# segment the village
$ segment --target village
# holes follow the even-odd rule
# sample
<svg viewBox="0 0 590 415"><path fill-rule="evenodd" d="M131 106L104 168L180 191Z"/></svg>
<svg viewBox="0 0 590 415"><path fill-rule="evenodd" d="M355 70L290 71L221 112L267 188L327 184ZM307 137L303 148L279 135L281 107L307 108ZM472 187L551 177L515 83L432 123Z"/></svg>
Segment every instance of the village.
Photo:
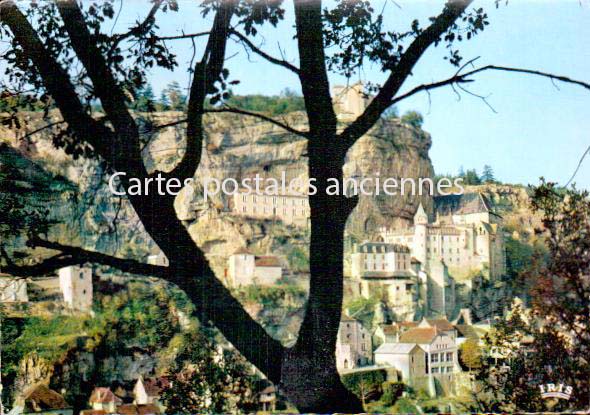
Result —
<svg viewBox="0 0 590 415"><path fill-rule="evenodd" d="M470 309L462 308L458 298L457 281L471 289L473 273L492 281L507 273L502 220L486 197L478 193L432 197L432 207L428 212L421 203L417 205L411 225L404 227L383 227L352 246L348 253L349 271L344 280L345 297L349 299L378 299L388 317L375 327L367 327L352 310L343 309L335 351L337 367L341 375L385 369L388 381L404 383L431 396L451 396L470 383L469 375L462 370L459 355L460 346L467 341L478 343L490 328L490 320L474 321ZM1 304L9 309L24 304L37 305L49 302L59 305L64 312L92 314L93 298L93 276L92 267L79 265L62 268L53 277L16 279L7 275L0 275ZM97 385L93 391L88 391L88 409L82 410L79 415L134 414L141 415L164 414L166 409L159 400L161 389L174 387L173 382L165 377L145 379L139 376L132 390L113 385ZM309 225L309 203L307 197L297 194L266 196L235 193L227 205L232 216L261 221L269 220L282 222L286 226L303 228ZM238 290L249 286L274 287L290 272L285 265L288 261L270 252L259 255L243 247L226 256L226 265L220 278L231 290ZM60 392L52 390L44 383L29 387L17 401L10 414L51 413L61 415L72 415L72 409ZM360 93L362 85L336 91L345 96L339 101L341 117L358 114L367 103ZM279 395L276 387L270 384L257 393L258 406L263 410L274 410ZM167 266L168 261L161 251L146 258L148 263Z"/></svg>

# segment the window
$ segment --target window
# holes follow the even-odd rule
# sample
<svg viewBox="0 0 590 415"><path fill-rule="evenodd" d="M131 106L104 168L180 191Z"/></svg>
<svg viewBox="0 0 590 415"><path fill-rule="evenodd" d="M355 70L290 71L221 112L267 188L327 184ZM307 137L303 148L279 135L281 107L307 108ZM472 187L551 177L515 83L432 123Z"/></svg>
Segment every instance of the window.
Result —
<svg viewBox="0 0 590 415"><path fill-rule="evenodd" d="M84 279L84 273L82 272L80 272L79 277L80 279Z"/></svg>
<svg viewBox="0 0 590 415"><path fill-rule="evenodd" d="M434 367L433 369L432 367L432 372L433 374L438 373L439 373L439 369L438 367Z"/></svg>
<svg viewBox="0 0 590 415"><path fill-rule="evenodd" d="M431 355L431 362L434 363L438 363L439 359L439 357L438 353L435 353Z"/></svg>
<svg viewBox="0 0 590 415"><path fill-rule="evenodd" d="M447 354L446 352L446 359L448 362L452 362L453 360L453 354L452 352L448 352Z"/></svg>

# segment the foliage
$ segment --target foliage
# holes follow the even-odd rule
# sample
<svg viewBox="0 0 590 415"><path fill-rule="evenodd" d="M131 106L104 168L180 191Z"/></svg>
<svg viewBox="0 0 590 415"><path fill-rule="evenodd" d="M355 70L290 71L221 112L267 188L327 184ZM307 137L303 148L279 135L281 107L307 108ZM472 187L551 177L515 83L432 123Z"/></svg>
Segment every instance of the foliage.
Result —
<svg viewBox="0 0 590 415"><path fill-rule="evenodd" d="M309 257L307 253L303 249L299 247L295 247L290 251L290 255L288 257L290 268L293 272L309 272Z"/></svg>
<svg viewBox="0 0 590 415"><path fill-rule="evenodd" d="M459 349L459 356L461 363L471 371L472 370L480 368L482 364L482 355L480 346L478 340L471 338L462 343Z"/></svg>
<svg viewBox="0 0 590 415"><path fill-rule="evenodd" d="M400 399L402 395L408 388L404 383L400 382L383 382L382 387L383 392L380 400L380 404L386 407L390 407L396 404L399 398Z"/></svg>
<svg viewBox="0 0 590 415"><path fill-rule="evenodd" d="M492 167L491 166L486 164L483 168L482 174L480 178L480 180L484 183L495 183L496 181L493 171Z"/></svg>
<svg viewBox="0 0 590 415"><path fill-rule="evenodd" d="M344 307L348 312L350 316L354 316L354 318L360 321L364 327L368 329L372 328L375 313L375 309L379 302L377 298L373 297L367 298L363 297L359 297L353 299L345 304Z"/></svg>
<svg viewBox="0 0 590 415"><path fill-rule="evenodd" d="M484 338L484 356L481 367L474 372L477 386L474 390L474 399L480 406L479 410L488 412L543 411L548 409L548 401L541 399L539 385L550 383L560 383L576 385L587 380L579 374L586 369L586 364L580 367L580 356L573 353L564 334L559 332L549 321L541 328L532 317L530 312L524 311L520 305L516 304L506 318L498 320L491 331ZM564 410L572 406L586 404L587 394L581 392L569 402L560 402L551 409Z"/></svg>
<svg viewBox="0 0 590 415"><path fill-rule="evenodd" d="M235 352L216 348L213 343L200 333L192 331L184 335L184 348L178 353L177 366L170 374L172 380L171 387L163 391L161 400L167 409L167 413L175 414L192 413L233 413L239 410L251 410L254 403L252 390L254 378L244 375L247 371L245 360Z"/></svg>
<svg viewBox="0 0 590 415"><path fill-rule="evenodd" d="M231 94L225 102L229 106L239 108L250 111L262 113L275 116L297 111L301 111L305 110L304 98L287 89L281 95L275 96L253 95L235 95Z"/></svg>
<svg viewBox="0 0 590 415"><path fill-rule="evenodd" d="M361 399L363 406L369 401L373 401L378 399L382 392L382 385L386 378L385 370L379 369L380 370L375 370L356 372L342 376L342 381L344 385Z"/></svg>
<svg viewBox="0 0 590 415"><path fill-rule="evenodd" d="M401 121L412 126L416 128L421 128L423 123L423 117L419 112L415 111L408 111L401 117Z"/></svg>

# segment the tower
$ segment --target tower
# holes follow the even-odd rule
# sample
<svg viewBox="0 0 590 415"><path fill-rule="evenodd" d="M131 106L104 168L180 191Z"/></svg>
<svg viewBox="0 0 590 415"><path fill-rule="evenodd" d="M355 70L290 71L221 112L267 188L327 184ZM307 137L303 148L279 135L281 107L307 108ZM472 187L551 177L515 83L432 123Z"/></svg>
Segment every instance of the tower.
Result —
<svg viewBox="0 0 590 415"><path fill-rule="evenodd" d="M426 251L427 253L427 233L428 217L421 203L420 204L414 216L414 228L413 249L414 257L423 264L426 268L428 267L427 258Z"/></svg>
<svg viewBox="0 0 590 415"><path fill-rule="evenodd" d="M70 266L62 268L58 271L59 275L59 281L64 301L68 307L80 311L90 311L92 307L93 296L92 275L92 271L90 268L78 266Z"/></svg>

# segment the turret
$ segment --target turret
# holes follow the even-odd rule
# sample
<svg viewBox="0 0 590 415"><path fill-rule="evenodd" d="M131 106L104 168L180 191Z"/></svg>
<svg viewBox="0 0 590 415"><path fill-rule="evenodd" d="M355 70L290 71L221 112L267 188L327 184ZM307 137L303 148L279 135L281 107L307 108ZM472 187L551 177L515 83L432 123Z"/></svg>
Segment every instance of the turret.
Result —
<svg viewBox="0 0 590 415"><path fill-rule="evenodd" d="M428 216L425 211L422 204L420 203L418 208L414 216L414 225L424 225L428 224Z"/></svg>

